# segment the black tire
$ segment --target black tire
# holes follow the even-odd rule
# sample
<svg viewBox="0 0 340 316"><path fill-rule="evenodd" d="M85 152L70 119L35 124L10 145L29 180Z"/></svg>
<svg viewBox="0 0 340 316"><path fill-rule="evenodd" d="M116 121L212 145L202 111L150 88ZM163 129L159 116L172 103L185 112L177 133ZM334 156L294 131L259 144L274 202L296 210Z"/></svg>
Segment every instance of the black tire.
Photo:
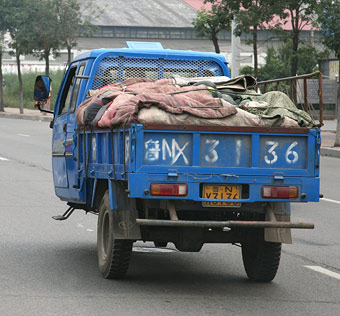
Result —
<svg viewBox="0 0 340 316"><path fill-rule="evenodd" d="M98 262L100 271L105 279L117 279L122 278L126 275L129 265L133 242L132 240L126 240L114 239L113 234L113 211L110 210L109 194L107 190L102 199L99 209L97 237Z"/></svg>
<svg viewBox="0 0 340 316"><path fill-rule="evenodd" d="M252 239L242 244L242 254L243 262L246 273L248 277L251 281L260 282L271 282L275 277L279 266L281 254L281 243L265 242L263 238L263 233L254 235Z"/></svg>

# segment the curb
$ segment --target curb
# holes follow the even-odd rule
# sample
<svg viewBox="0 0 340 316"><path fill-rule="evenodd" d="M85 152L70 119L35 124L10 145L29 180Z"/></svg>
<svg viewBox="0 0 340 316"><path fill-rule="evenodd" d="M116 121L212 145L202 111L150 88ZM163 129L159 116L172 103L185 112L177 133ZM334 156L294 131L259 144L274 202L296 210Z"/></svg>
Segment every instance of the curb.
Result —
<svg viewBox="0 0 340 316"><path fill-rule="evenodd" d="M6 118L19 119L29 120L38 121L51 122L52 120L52 118L47 116L35 115L26 115L22 114L6 113L0 112L0 117Z"/></svg>
<svg viewBox="0 0 340 316"><path fill-rule="evenodd" d="M336 158L340 158L340 150L338 150L330 148L328 148L324 147L320 149L320 155L323 156L331 157Z"/></svg>

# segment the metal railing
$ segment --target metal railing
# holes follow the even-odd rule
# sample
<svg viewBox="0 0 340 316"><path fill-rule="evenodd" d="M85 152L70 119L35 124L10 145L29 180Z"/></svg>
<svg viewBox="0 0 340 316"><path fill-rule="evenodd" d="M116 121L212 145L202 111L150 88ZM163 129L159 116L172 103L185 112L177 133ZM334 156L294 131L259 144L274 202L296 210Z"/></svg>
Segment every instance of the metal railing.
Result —
<svg viewBox="0 0 340 316"><path fill-rule="evenodd" d="M275 90L276 91L280 91L286 93L291 99L297 107L302 104L305 111L309 113L315 110L312 103L308 99L308 79L317 79L312 81L315 89L317 89L317 93L319 98L319 120L321 127L323 124L323 103L322 80L322 72L316 72L314 73L296 76L263 81L257 83L257 89L260 89L262 93ZM315 86L315 82L317 82L317 86ZM303 95L303 101L302 98L301 92ZM300 86L302 82L303 87Z"/></svg>

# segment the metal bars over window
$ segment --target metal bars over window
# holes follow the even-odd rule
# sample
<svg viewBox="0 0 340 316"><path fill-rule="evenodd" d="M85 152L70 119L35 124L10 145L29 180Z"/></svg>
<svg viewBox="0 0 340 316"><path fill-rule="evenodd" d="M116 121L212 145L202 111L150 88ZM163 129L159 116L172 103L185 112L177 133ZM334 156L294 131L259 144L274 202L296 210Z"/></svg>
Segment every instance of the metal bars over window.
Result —
<svg viewBox="0 0 340 316"><path fill-rule="evenodd" d="M100 62L92 85L92 89L97 89L106 85L112 84L123 81L129 78L149 78L153 80L157 80L163 78L170 78L174 76L179 76L187 78L198 77L203 77L220 76L224 74L220 66L214 61L199 60L161 59L146 58L138 57L139 58L118 56L116 57L106 57Z"/></svg>

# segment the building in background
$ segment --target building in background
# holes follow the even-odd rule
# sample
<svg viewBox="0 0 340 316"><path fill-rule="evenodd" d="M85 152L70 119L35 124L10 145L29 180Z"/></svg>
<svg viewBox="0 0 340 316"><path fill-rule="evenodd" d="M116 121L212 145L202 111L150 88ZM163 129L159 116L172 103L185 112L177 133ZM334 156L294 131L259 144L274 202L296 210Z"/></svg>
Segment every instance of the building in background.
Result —
<svg viewBox="0 0 340 316"><path fill-rule="evenodd" d="M98 28L88 37L79 35L78 44L73 50L73 57L85 51L97 48L115 48L126 47L126 41L152 41L161 42L164 48L203 51L215 51L211 40L202 39L195 36L192 20L196 17L196 13L204 4L204 0L117 0L113 1L101 0L95 0L95 5L104 12L98 16L94 16L91 21ZM258 33L259 49L259 66L264 64L268 45L275 46L279 45L279 40L272 37L271 31L263 30ZM253 66L252 46L245 43L251 38L251 34L242 34L241 39L241 46L240 61L241 67L246 65ZM22 60L23 71L44 72L44 62L33 56L24 56ZM219 41L221 51L226 57L231 62L231 31L221 31ZM60 56L55 59L51 58L51 70L65 69L67 58L66 50L62 50ZM16 72L16 65L15 58L5 53L3 63L4 73ZM301 39L308 41L313 41L320 46L320 33L308 30L301 32ZM85 5L88 0L78 0Z"/></svg>

